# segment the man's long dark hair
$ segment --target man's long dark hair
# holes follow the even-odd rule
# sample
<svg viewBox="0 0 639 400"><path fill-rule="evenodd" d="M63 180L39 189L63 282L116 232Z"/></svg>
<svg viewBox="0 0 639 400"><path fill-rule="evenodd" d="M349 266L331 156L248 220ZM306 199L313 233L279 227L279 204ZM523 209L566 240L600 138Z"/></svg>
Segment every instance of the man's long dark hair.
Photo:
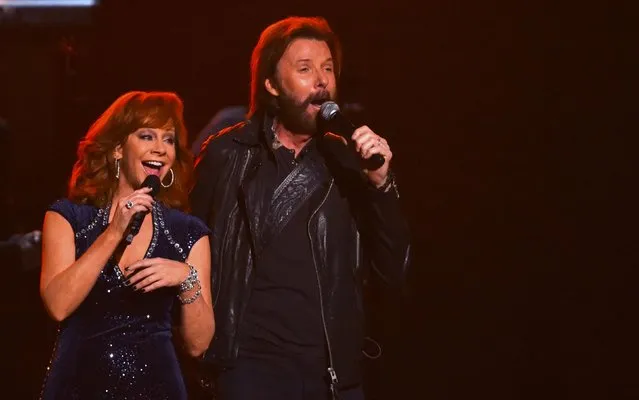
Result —
<svg viewBox="0 0 639 400"><path fill-rule="evenodd" d="M318 17L288 17L269 26L263 31L257 44L253 50L251 60L251 83L250 106L248 114L249 118L255 114L261 112L275 113L277 106L275 99L263 86L266 79L274 79L278 62L292 41L299 38L314 39L326 42L331 52L336 77L339 77L342 58L341 46L338 39L324 18Z"/></svg>

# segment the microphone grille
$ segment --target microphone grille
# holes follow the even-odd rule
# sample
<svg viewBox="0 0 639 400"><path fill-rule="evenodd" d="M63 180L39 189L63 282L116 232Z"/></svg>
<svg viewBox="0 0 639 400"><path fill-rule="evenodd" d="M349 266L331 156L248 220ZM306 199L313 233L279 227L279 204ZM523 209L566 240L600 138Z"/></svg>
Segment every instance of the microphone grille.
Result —
<svg viewBox="0 0 639 400"><path fill-rule="evenodd" d="M154 175L147 175L141 186L142 187L148 187L152 189L150 193L151 197L155 197L159 190L160 186L160 179L158 176Z"/></svg>
<svg viewBox="0 0 639 400"><path fill-rule="evenodd" d="M332 119L340 110L338 105L335 102L331 101L326 101L321 105L319 113L322 118L323 119L327 121Z"/></svg>

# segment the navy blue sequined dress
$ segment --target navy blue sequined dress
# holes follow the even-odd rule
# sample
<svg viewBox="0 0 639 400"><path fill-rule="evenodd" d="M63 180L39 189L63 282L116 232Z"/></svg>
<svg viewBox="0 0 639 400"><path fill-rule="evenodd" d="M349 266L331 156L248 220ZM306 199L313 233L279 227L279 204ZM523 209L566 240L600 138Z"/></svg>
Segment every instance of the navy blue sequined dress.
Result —
<svg viewBox="0 0 639 400"><path fill-rule="evenodd" d="M172 338L172 324L175 309L179 306L175 288L164 288L147 293L138 293L123 285L123 276L115 263L109 262L102 270L96 283L86 298L73 314L61 323L55 347L42 392L41 399L154 399L187 399L186 391ZM176 210L168 208L157 202L153 209L153 234L145 258L159 257L183 261L194 243L211 231L198 219ZM81 256L104 230L108 223L109 207L101 209L88 205L79 205L65 199L57 201L50 208L68 220L75 233L76 259Z"/></svg>

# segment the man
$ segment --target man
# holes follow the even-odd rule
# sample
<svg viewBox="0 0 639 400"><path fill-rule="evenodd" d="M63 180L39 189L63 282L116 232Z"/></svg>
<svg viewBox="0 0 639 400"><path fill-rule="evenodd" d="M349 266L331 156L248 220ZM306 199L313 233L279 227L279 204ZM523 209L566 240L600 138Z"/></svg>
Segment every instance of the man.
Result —
<svg viewBox="0 0 639 400"><path fill-rule="evenodd" d="M363 399L360 364L363 333L362 279L370 269L394 286L401 284L408 264L409 252L408 227L401 213L395 181L389 167L392 153L387 142L365 125L352 132L353 147L348 147L345 139L319 130L316 119L321 103L336 98L341 56L338 40L324 19L291 17L275 23L264 30L252 54L251 102L247 121L221 131L206 141L196 162L196 183L190 195L193 213L207 222L213 231L212 246L213 292L216 317L216 333L204 360L218 367L217 390L221 399L325 399L330 395L344 399ZM360 164L375 153L385 157L384 165L375 170L363 170Z"/></svg>

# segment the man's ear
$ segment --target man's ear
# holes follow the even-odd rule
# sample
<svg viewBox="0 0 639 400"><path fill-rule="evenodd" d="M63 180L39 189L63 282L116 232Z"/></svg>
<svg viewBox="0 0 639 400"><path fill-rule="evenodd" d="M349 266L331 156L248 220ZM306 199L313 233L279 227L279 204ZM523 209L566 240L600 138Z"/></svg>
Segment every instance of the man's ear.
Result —
<svg viewBox="0 0 639 400"><path fill-rule="evenodd" d="M266 78L264 82L264 86L265 88L269 93L275 97L279 97L279 91L276 86L271 80L270 78Z"/></svg>

